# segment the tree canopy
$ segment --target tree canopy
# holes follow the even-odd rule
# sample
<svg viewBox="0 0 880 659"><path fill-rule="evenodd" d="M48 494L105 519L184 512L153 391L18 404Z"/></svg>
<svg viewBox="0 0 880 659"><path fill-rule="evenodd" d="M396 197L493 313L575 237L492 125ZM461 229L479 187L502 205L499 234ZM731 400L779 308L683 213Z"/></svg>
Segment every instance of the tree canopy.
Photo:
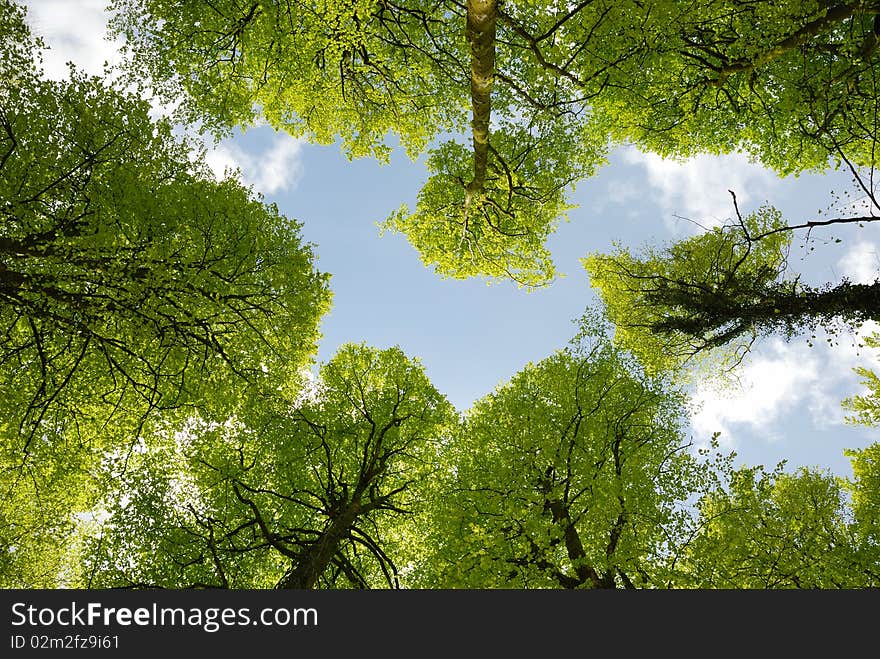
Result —
<svg viewBox="0 0 880 659"><path fill-rule="evenodd" d="M845 157L860 166L874 165L877 106L875 67L880 20L876 3L789 0L784 2L591 0L565 5L549 2L339 0L289 3L225 0L187 5L159 0L116 0L112 5L114 34L124 35L138 78L146 70L159 93L182 102L182 114L220 132L261 119L294 135L325 144L339 138L349 156L388 155L387 135L392 132L414 157L428 148L429 180L419 194L415 210L399 209L385 226L406 233L423 258L442 275L508 277L530 287L548 282L555 273L543 243L567 208L566 188L601 165L609 145L630 142L668 157L743 151L782 173L822 169Z"/></svg>
<svg viewBox="0 0 880 659"><path fill-rule="evenodd" d="M99 465L109 451L131 452L144 425L158 414L185 416L201 410L234 408L247 388L296 388L297 370L309 364L317 347L319 320L330 304L328 277L314 268L312 248L301 241L298 224L231 178L219 182L208 172L192 142L174 137L169 121L152 121L148 103L72 68L69 80L51 82L40 75L40 44L31 38L19 7L3 1L0 34L0 368L0 540L7 561L3 571L19 583L51 583L75 521L70 514L90 506L100 493Z"/></svg>
<svg viewBox="0 0 880 659"><path fill-rule="evenodd" d="M643 375L636 363L611 345L601 326L592 319L582 335L566 349L524 369L468 410L453 447L454 468L439 492L447 504L434 506L434 548L422 566L424 583L432 587L499 588L584 588L649 587L663 584L662 556L688 519L680 504L701 486L701 473L682 433L683 397L666 382Z"/></svg>
<svg viewBox="0 0 880 659"><path fill-rule="evenodd" d="M794 229L876 221L873 215L842 217L797 226L786 224L778 210L766 205L745 218L740 214L734 198L738 221L709 229L705 233L659 248L650 245L637 255L619 245L613 254L594 253L582 261L617 330L616 340L634 352L651 368L675 368L697 357L701 358L718 348L728 366L739 362L758 337L778 332L789 339L797 334L821 328L834 334L842 327L855 331L868 321L880 319L880 278L872 283L855 283L846 278L818 286L803 283L800 273L790 271L788 258ZM878 209L872 190L870 201Z"/></svg>
<svg viewBox="0 0 880 659"><path fill-rule="evenodd" d="M147 103L78 73L63 82L47 81L23 65L15 78L3 76L0 118L0 194L3 200L0 239L0 316L4 340L0 352L0 406L4 435L19 436L26 452L34 435L54 432L86 417L105 421L110 414L176 407L204 398L207 390L218 400L230 387L221 383L263 379L266 373L307 363L317 346L317 322L330 303L326 276L313 269L311 247L301 243L298 223L283 216L232 179L216 182L202 163L191 161L192 144L174 137L168 122L150 120ZM27 44L23 25L2 35L4 43Z"/></svg>
<svg viewBox="0 0 880 659"><path fill-rule="evenodd" d="M379 350L360 345L345 345L321 369L314 386L295 401L263 400L247 414L219 421L192 418L183 426L170 426L129 460L120 484L103 502L106 517L89 541L83 578L90 587L358 588L399 586L401 568L409 553L411 518L425 509L423 490L435 475L454 416L452 406L429 383L417 361L409 359L398 349Z"/></svg>
<svg viewBox="0 0 880 659"><path fill-rule="evenodd" d="M486 0L175 1L114 0L112 30L126 39L133 90L71 69L66 81L46 80L39 67L41 43L29 34L21 7L0 3L0 587L185 588L880 588L880 444L850 452L852 479L821 470L735 466L713 438L687 436L685 396L674 368L715 347L737 360L763 334L878 319L880 281L809 286L787 268L793 231L875 221L876 67L880 9L876 2L695 0L586 0L571 4ZM584 263L608 315L587 312L571 344L518 372L467 410L457 411L429 379L420 361L399 349L346 343L312 374L321 318L330 305L329 276L315 269L313 247L300 239L301 224L231 177L215 180L194 140L176 136L172 121L152 119L144 86L181 105L175 117L217 134L262 122L320 144L339 141L348 156L387 159L395 140L430 170L414 209L399 207L381 226L404 233L440 276L509 278L528 288L546 284L556 273L545 242L569 207L568 189L601 166L610 147L628 142L668 157L741 151L782 173L846 166L870 204L867 212L790 224L769 204L736 220L667 247L589 255ZM845 401L856 423L877 424L880 384L872 370L861 369L868 392Z"/></svg>
<svg viewBox="0 0 880 659"><path fill-rule="evenodd" d="M853 414L848 419L851 423L868 426L880 426L880 377L871 369L864 367L856 367L856 372L862 379L862 383L868 391L851 396L844 401L844 407ZM880 348L880 335L875 334L865 338L865 345L873 349Z"/></svg>
<svg viewBox="0 0 880 659"><path fill-rule="evenodd" d="M878 443L866 449L850 452L855 480L844 480L818 469L802 469L794 473L784 473L779 469L769 474L760 468L742 468L733 472L727 485L712 492L700 500L698 529L678 557L677 587L760 589L783 588L852 588L875 587L880 579L880 546L877 541L876 508L879 500L876 480Z"/></svg>
<svg viewBox="0 0 880 659"><path fill-rule="evenodd" d="M664 379L648 376L607 337L594 318L569 347L523 369L460 417L427 379L419 363L396 349L380 350L363 345L344 345L296 401L262 399L241 415L221 421L191 418L185 425L165 425L131 457L106 466L118 476L60 561L68 585L89 587L340 588L857 588L880 586L880 555L877 537L877 445L851 453L855 478L846 481L818 469L767 473L760 467L733 468L733 455L720 455L714 442L696 452L683 432L683 395Z"/></svg>

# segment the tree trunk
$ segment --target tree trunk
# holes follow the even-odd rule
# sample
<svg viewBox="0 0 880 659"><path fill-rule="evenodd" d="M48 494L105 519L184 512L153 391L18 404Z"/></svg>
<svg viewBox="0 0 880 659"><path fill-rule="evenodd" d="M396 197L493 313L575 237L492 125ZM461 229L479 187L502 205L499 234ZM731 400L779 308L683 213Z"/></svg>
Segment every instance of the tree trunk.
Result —
<svg viewBox="0 0 880 659"><path fill-rule="evenodd" d="M677 305L684 309L684 316L671 316L658 323L654 329L662 332L679 331L691 336L699 337L733 323L736 327L720 334L709 342L713 345L724 343L750 328L767 328L785 326L827 324L837 318L854 325L870 320L880 320L880 279L871 284L862 284L846 282L825 290L809 288L799 292L771 290L755 291L753 303L744 303L738 299L739 295L698 297L693 294L693 289L681 290L677 300L671 300L660 294L654 302Z"/></svg>
<svg viewBox="0 0 880 659"><path fill-rule="evenodd" d="M754 310L759 316L763 314L769 317L784 315L795 317L814 317L828 320L839 318L861 322L880 319L880 279L871 284L865 284L845 282L826 290L809 289L803 293L770 300L769 304L765 303Z"/></svg>
<svg viewBox="0 0 880 659"><path fill-rule="evenodd" d="M550 511L554 523L559 527L563 534L563 539L568 557L574 566L578 585L588 584L593 588L615 588L613 573L609 576L601 577L596 570L585 562L587 557L585 549L577 530L571 519L568 508L564 502L558 499L552 499L548 497L553 484L547 479L540 483L541 489L545 496L544 503L545 509Z"/></svg>
<svg viewBox="0 0 880 659"><path fill-rule="evenodd" d="M490 95L493 82L495 58L496 0L467 0L467 24L466 31L471 53L471 90L473 114L472 125L474 161L474 177L467 187L467 196L468 200L481 192L485 183L488 158L489 136L489 128L491 109Z"/></svg>
<svg viewBox="0 0 880 659"><path fill-rule="evenodd" d="M347 536L361 511L361 505L356 501L352 501L335 517L330 525L314 543L301 553L298 559L278 582L275 587L279 589L313 589L319 578L329 566L341 543Z"/></svg>

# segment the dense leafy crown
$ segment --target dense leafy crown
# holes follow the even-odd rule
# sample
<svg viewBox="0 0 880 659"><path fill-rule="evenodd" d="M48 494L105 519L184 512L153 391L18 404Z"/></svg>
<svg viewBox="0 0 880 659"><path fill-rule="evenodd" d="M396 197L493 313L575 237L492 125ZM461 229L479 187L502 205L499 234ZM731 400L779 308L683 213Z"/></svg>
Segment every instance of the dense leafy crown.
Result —
<svg viewBox="0 0 880 659"><path fill-rule="evenodd" d="M316 349L319 320L331 301L326 275L315 271L311 247L301 242L298 225L232 178L216 182L188 141L175 138L169 123L151 120L148 103L74 70L65 81L44 80L37 66L38 44L31 40L20 10L4 1L0 37L0 331L0 486L3 502L2 542L13 561L27 555L28 543L63 544L72 519L61 512L69 505L74 511L95 495L95 470L105 451L130 450L146 423L157 413L180 415L234 407L245 389L295 388L298 369L308 364Z"/></svg>
<svg viewBox="0 0 880 659"><path fill-rule="evenodd" d="M115 0L114 33L124 35L139 78L145 70L166 98L183 99L182 114L220 132L264 118L272 125L321 144L339 138L350 156L388 156L387 134L393 133L413 156L430 147L430 176L414 211L398 210L385 226L404 233L441 275L464 277L479 274L512 279L530 287L547 282L555 274L543 243L566 210L565 189L602 163L608 143L633 142L668 157L743 150L782 173L824 168L844 155L860 165L873 165L877 98L874 65L879 34L876 3L790 0L785 2L594 0L566 5L553 2L441 2L370 0L181 3L167 0ZM470 117L473 145L448 135L468 132Z"/></svg>
<svg viewBox="0 0 880 659"><path fill-rule="evenodd" d="M39 43L30 37L19 6L0 2L0 587L493 587L761 587L880 587L878 445L851 452L853 479L836 478L818 469L733 468L733 456L716 456L717 442L695 452L684 434L684 396L666 371L706 348L727 346L736 358L759 334L841 317L855 324L878 315L880 283L811 288L786 271L791 229L771 207L667 248L591 256L584 262L616 328L588 313L570 346L524 368L460 416L430 382L419 362L399 350L346 344L311 377L319 320L330 304L327 276L316 271L297 224L234 180L211 178L191 142L174 137L169 121L152 121L146 101L74 69L63 83L40 77ZM262 121L319 144L339 140L349 156L388 158L392 134L414 158L426 153L430 175L413 210L400 207L383 225L405 234L443 276L488 275L538 287L555 275L545 241L568 209L567 188L600 166L609 146L627 141L669 157L740 150L785 174L843 162L854 171L875 166L879 5L868 1L586 0L580 3L392 0L251 1L115 0L113 30L126 37L133 81L145 79L187 119L219 134ZM877 423L878 378L862 370L868 392L847 401L857 423ZM871 185L861 188L880 210Z"/></svg>

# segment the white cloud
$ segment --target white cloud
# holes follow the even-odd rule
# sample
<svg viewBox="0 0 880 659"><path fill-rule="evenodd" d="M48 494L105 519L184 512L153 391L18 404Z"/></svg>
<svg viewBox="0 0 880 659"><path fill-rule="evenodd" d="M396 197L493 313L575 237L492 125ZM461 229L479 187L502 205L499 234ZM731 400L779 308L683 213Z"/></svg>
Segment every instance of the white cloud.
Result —
<svg viewBox="0 0 880 659"><path fill-rule="evenodd" d="M771 343L769 356L755 356L742 368L737 384L724 387L703 382L698 383L691 401L694 411L691 417L692 428L702 438L708 438L715 431L721 432L723 442L730 443L734 434L733 427L737 425L748 425L753 430L762 429L765 433L768 428L796 405L804 401L820 377L819 360L804 344L786 344L778 340Z"/></svg>
<svg viewBox="0 0 880 659"><path fill-rule="evenodd" d="M704 227L718 226L735 215L730 190L735 191L741 211L751 201L756 199L763 200L779 179L774 173L757 165L750 163L746 157L738 154L718 156L700 155L685 161L666 159L652 153L643 153L634 148L628 148L623 151L624 162L640 165L646 170L647 182L659 196L658 202L668 214L686 217L699 224L677 221L673 218L665 218L670 230L676 233L693 233Z"/></svg>
<svg viewBox="0 0 880 659"><path fill-rule="evenodd" d="M221 144L213 148L209 148L205 154L205 162L214 174L217 179L223 179L227 173L231 173L242 167L240 162L245 155L240 149L228 144Z"/></svg>
<svg viewBox="0 0 880 659"><path fill-rule="evenodd" d="M841 270L843 276L849 278L853 283L872 284L880 275L880 253L876 244L872 242L860 241L847 251L838 262L838 266Z"/></svg>
<svg viewBox="0 0 880 659"><path fill-rule="evenodd" d="M846 412L841 405L842 400L860 391L859 377L852 370L859 365L880 372L880 351L863 347L863 338L880 330L880 324L869 320L854 333L841 332L833 337L833 346L827 342L828 335L819 331L811 348L802 337L787 343L777 339L761 347L740 368L736 384L726 386L705 381L698 382L691 397L691 426L700 445L715 432L720 432L722 444L729 447L737 446L740 431L756 433L769 440L779 439L787 434L784 425L792 414L808 415L816 429L843 425Z"/></svg>
<svg viewBox="0 0 880 659"><path fill-rule="evenodd" d="M628 182L621 180L613 179L607 185L605 192L604 199L600 199L599 203L607 201L620 206L625 205L637 198L640 194L638 190Z"/></svg>
<svg viewBox="0 0 880 659"><path fill-rule="evenodd" d="M62 79L68 76L67 61L73 61L80 70L93 75L102 75L105 61L117 64L121 59L119 52L120 42L105 40L108 13L104 10L108 0L27 0L27 22L35 35L42 37L49 49L44 55L44 69L47 76L53 79Z"/></svg>
<svg viewBox="0 0 880 659"><path fill-rule="evenodd" d="M124 59L121 50L123 43L121 39L107 40L106 33L109 14L105 8L107 0L26 0L27 12L27 21L33 33L42 38L48 50L43 51L43 69L46 76L54 80L63 80L69 76L68 62L73 62L78 70L90 75L101 76L107 73L111 80L117 76L112 67L119 67ZM170 117L179 101L163 103L145 88L139 92L151 105L150 115L152 119ZM105 70L105 64L111 68L108 74Z"/></svg>
<svg viewBox="0 0 880 659"><path fill-rule="evenodd" d="M218 179L222 178L227 170L232 171L240 169L243 182L247 185L252 185L256 190L265 194L273 194L279 191L293 189L302 175L301 150L301 143L287 134L280 131L269 148L257 153L247 152L233 144L226 142L208 150L205 157L206 163Z"/></svg>

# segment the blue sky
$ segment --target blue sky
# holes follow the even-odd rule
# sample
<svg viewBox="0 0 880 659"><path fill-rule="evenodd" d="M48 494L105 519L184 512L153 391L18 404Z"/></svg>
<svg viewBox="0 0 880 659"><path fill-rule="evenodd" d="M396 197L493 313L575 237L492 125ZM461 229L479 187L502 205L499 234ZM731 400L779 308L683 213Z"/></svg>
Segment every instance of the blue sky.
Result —
<svg viewBox="0 0 880 659"><path fill-rule="evenodd" d="M782 179L739 156L703 156L681 164L628 148L618 149L596 176L579 184L572 198L579 205L548 242L558 268L565 275L548 287L530 293L511 284L441 279L424 266L403 235L379 235L377 224L404 202L412 207L427 171L397 150L385 167L371 160L348 161L337 148L310 145L261 126L210 148L206 161L219 176L227 166L240 169L243 181L277 204L282 213L303 222L303 238L315 244L319 269L332 274L333 308L323 320L319 360L327 360L344 341L365 342L380 347L398 345L408 354L420 358L432 382L461 410L512 376L528 362L540 360L564 345L576 331L573 321L597 300L579 260L592 251L607 251L614 240L632 247L683 238L734 214L728 189L734 190L744 214L769 201L796 224L814 218L832 202L831 190L852 189L847 176L837 173ZM786 458L789 466L823 466L845 477L851 471L842 449L863 447L877 440L877 431L844 425L840 399L861 391L853 366L880 367L880 354L858 348L858 337L843 337L838 345L808 347L804 338L762 341L737 372L739 383L720 390L704 382L693 387L690 432L696 445L706 442L714 431L721 431L722 447L736 450L741 462L771 466ZM115 44L103 40L105 0L28 0L29 23L51 48L44 61L47 76L64 77L68 59L90 73L100 73L104 60L118 61ZM880 273L880 229L870 227L845 231L816 231L809 246L798 235L793 244L789 265L811 282L837 281L842 276L870 282Z"/></svg>

